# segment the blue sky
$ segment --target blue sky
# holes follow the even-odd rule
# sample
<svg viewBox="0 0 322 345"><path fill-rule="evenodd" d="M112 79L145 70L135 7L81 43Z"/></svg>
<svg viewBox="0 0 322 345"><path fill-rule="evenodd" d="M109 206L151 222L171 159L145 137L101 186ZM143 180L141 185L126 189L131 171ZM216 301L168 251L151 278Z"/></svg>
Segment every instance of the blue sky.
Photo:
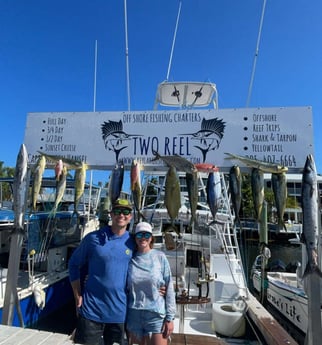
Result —
<svg viewBox="0 0 322 345"><path fill-rule="evenodd" d="M0 159L7 166L14 166L20 146L23 141L27 112L92 111L94 106L94 74L95 40L98 47L96 111L128 110L126 75L124 12L124 0L0 0L0 108L2 133L0 138L1 152ZM217 85L220 108L244 108L246 104L263 4L263 0L182 0L181 13L169 78L169 81L210 81ZM315 157L318 172L322 173L322 139L320 134L322 126L322 40L322 2L318 0L267 0L255 75L249 107L268 107L313 106ZM166 79L175 25L180 0L127 0L129 63L131 110L152 110L157 85Z"/></svg>

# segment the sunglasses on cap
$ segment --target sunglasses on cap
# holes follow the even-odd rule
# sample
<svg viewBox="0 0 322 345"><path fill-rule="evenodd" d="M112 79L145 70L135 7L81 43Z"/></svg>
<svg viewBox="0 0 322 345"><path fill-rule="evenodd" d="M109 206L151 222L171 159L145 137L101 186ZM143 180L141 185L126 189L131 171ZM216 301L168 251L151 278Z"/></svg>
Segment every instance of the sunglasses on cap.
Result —
<svg viewBox="0 0 322 345"><path fill-rule="evenodd" d="M152 235L151 233L147 232L140 232L138 233L134 236L138 239L142 239L142 238L146 239L150 239Z"/></svg>
<svg viewBox="0 0 322 345"><path fill-rule="evenodd" d="M122 214L127 216L128 215L131 213L131 210L127 209L113 209L112 212L115 215L120 215Z"/></svg>

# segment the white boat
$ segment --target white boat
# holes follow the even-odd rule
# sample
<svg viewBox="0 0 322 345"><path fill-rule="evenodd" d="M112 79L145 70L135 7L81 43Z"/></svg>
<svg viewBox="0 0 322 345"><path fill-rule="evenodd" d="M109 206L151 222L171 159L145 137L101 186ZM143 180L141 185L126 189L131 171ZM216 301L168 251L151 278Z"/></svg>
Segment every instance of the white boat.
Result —
<svg viewBox="0 0 322 345"><path fill-rule="evenodd" d="M148 216L154 227L155 247L165 252L170 263L176 289L177 311L175 322L175 332L181 334L197 334L218 337L241 338L245 336L246 326L246 302L248 295L248 291L241 262L233 221L233 217L230 211L229 200L223 173L221 179L223 188L221 208L214 223L210 210L202 196L205 196L204 183L207 178L207 174L199 174L199 183L200 191L199 204L202 211L196 210L197 220L195 226L189 227L191 215L189 203L185 203L180 209L174 224L176 231L174 230L163 202L164 193L163 184L157 186L158 193L155 197L156 203L144 208L142 213ZM165 172L157 172L145 172L146 184L150 181L164 181ZM184 203L188 195L184 175L179 173L182 197L181 199ZM144 195L146 199L150 199L148 195ZM148 190L145 185L144 190Z"/></svg>
<svg viewBox="0 0 322 345"><path fill-rule="evenodd" d="M55 197L55 179L43 178L41 194L38 199L36 212L26 212L24 220L25 239L23 243L19 267L17 286L17 297L15 305L11 307L15 310L9 315L10 325L29 327L34 325L40 320L73 301L73 296L69 281L68 260L72 252L86 233L98 228L99 220L92 210L96 210L100 195L100 187L86 185L84 193L77 213L74 212L73 202L74 196L74 180L67 180L67 188L59 208L54 217L51 211ZM3 321L4 306L7 302L5 293L7 285L8 265L11 233L14 229L14 211L8 207L0 210L0 311L0 317ZM13 183L12 179L2 178L1 183Z"/></svg>
<svg viewBox="0 0 322 345"><path fill-rule="evenodd" d="M278 313L283 316L288 323L288 328L294 329L294 327L300 332L298 337L304 339L308 329L308 301L306 281L302 279L307 260L306 255L306 250L305 245L297 240L291 242L302 246L302 263L298 263L296 270L292 269L290 273L280 265L273 271L268 270L265 274L264 283L262 280L262 255L257 256L253 265L251 273L251 278L253 286L256 292L265 296L268 304Z"/></svg>

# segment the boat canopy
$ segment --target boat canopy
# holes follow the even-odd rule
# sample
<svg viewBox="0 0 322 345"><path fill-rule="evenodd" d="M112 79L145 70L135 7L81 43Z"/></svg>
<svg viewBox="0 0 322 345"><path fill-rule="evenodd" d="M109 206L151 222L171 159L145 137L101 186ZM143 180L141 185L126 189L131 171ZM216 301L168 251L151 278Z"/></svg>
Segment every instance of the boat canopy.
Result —
<svg viewBox="0 0 322 345"><path fill-rule="evenodd" d="M215 84L207 82L166 82L159 83L155 100L154 109L156 109L159 104L163 106L169 106L185 108L198 107L204 107L208 106L212 103L214 108L217 109L218 107L218 98L216 86Z"/></svg>

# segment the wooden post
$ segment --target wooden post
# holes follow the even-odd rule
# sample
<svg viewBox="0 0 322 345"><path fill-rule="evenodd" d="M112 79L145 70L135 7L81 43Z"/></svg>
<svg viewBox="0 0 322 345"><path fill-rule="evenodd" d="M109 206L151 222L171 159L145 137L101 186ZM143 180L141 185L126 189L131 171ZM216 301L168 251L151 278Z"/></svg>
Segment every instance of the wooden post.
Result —
<svg viewBox="0 0 322 345"><path fill-rule="evenodd" d="M270 252L268 256L267 251L269 251L267 247L268 241L267 220L267 202L264 200L261 213L259 228L259 237L260 247L261 245L260 251L262 259L261 264L261 287L260 300L263 305L265 299L266 293L265 284L267 277L265 268L266 268L268 258L270 257Z"/></svg>

